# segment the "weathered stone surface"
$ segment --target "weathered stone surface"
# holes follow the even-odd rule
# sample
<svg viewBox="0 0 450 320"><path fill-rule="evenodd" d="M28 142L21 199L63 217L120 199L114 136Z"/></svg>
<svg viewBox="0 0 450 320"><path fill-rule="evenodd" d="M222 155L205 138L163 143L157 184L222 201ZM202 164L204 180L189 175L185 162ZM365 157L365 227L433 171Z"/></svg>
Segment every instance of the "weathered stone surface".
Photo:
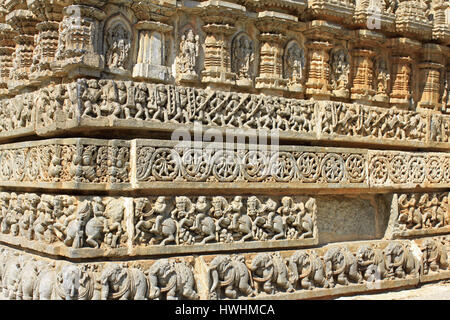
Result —
<svg viewBox="0 0 450 320"><path fill-rule="evenodd" d="M128 299L311 299L406 288L424 283L449 279L450 93L450 9L447 0L335 0L160 0L156 1L52 0L0 0L0 288L7 299Z"/></svg>
<svg viewBox="0 0 450 320"><path fill-rule="evenodd" d="M55 136L68 131L77 134L85 130L120 130L124 132L131 129L144 133L149 131L168 132L178 129L181 124L185 125L186 130L191 132L200 129L216 129L218 133L225 134L228 128L241 129L235 134L245 136L254 135L260 132L276 132L282 140L292 140L322 142L373 144L379 146L387 144L403 148L449 149L450 117L432 113L426 110L419 112L396 110L358 104L313 101L249 94L234 94L222 91L197 89L188 87L156 85L137 82L106 80L82 79L66 85L54 85L31 93L19 95L13 98L0 101L4 105L1 138L8 139L23 135Z"/></svg>
<svg viewBox="0 0 450 320"><path fill-rule="evenodd" d="M438 258L429 258L423 243L411 241L382 241L347 243L305 250L228 255L205 256L150 260L141 260L118 262L85 262L74 263L63 261L57 261L1 246L0 264L2 268L2 294L5 298L15 300L37 300L41 299L82 300L117 299L128 300L175 299L268 299L313 299L354 293L371 292L415 286L420 283L440 278L448 274L448 241L443 238L426 238L425 243L439 244ZM437 261L433 269L425 267ZM170 290L159 290L170 285Z"/></svg>

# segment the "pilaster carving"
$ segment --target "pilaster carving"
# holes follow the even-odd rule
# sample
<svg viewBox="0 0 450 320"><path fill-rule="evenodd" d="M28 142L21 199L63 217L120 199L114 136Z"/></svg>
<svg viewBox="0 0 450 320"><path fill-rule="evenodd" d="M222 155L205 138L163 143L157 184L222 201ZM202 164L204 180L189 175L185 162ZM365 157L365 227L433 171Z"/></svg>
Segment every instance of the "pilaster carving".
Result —
<svg viewBox="0 0 450 320"><path fill-rule="evenodd" d="M309 62L308 79L306 83L306 95L314 98L323 99L329 98L331 94L329 82L330 80L330 56L329 52L333 45L327 41L311 41L307 43Z"/></svg>
<svg viewBox="0 0 450 320"><path fill-rule="evenodd" d="M283 91L287 89L287 82L283 77L283 58L286 53L284 52L284 48L287 38L284 31L287 25L286 15L281 21L274 22L277 13L271 12L260 12L256 25L260 31L259 40L260 38L260 64L259 75L256 79L256 88L266 90ZM295 22L296 18L292 17Z"/></svg>
<svg viewBox="0 0 450 320"><path fill-rule="evenodd" d="M231 43L231 37L236 31L235 22L237 18L242 17L245 7L234 5L224 2L220 2L216 4L209 3L204 8L202 14L202 18L205 24L201 27L206 34L205 45L204 69L202 72L202 82L210 86L215 86L227 88L234 84L235 79L233 73L231 72L232 66L233 55Z"/></svg>

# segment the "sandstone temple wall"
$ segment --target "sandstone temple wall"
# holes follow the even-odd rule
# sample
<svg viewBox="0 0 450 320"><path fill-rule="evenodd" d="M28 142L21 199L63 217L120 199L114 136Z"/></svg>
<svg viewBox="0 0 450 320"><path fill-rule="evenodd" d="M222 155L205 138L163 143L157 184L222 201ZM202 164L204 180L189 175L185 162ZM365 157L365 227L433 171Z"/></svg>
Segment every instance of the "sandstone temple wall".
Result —
<svg viewBox="0 0 450 320"><path fill-rule="evenodd" d="M22 300L57 299L70 300L127 299L312 299L404 288L450 279L450 1L444 0L204 0L0 0L0 290L4 298Z"/></svg>

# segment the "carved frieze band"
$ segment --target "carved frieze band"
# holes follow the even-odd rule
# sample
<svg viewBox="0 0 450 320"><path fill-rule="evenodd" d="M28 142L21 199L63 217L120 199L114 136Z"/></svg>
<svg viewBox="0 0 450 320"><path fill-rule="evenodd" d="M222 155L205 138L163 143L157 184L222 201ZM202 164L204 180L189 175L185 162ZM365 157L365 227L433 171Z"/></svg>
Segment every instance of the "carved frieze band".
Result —
<svg viewBox="0 0 450 320"><path fill-rule="evenodd" d="M49 254L60 254L70 257L89 257L130 254L139 255L151 255L193 252L224 251L260 248L268 240L274 248L314 245L318 243L318 234L316 221L317 209L315 198L301 197L225 197L221 196L209 197L202 196L196 197L177 196L144 197L138 198L55 195L27 193L22 194L4 192L0 194L1 213L0 220L0 240L28 248L44 251Z"/></svg>
<svg viewBox="0 0 450 320"><path fill-rule="evenodd" d="M394 146L433 148L449 148L450 116L432 115L422 112L405 111L338 102L311 101L253 94L244 94L165 85L157 85L126 81L80 79L75 83L56 85L41 89L34 93L23 94L10 99L0 100L0 135L5 138L34 133L45 136L53 136L63 131L79 129L85 127L128 129L163 131L174 131L184 124L188 130L193 130L195 122L210 128L217 128L223 131L228 128L243 129L242 135L249 130L277 130L281 139L293 139L319 141L357 142L380 145L387 144Z"/></svg>
<svg viewBox="0 0 450 320"><path fill-rule="evenodd" d="M300 299L324 297L409 286L415 286L419 283L447 279L450 275L448 254L450 245L447 237L421 239L413 241L376 241L352 244L329 245L321 248L291 251L191 257L151 260L138 260L131 262L107 262L73 263L49 259L0 246L0 289L5 298L13 300L42 300L47 299L70 300L101 300L206 299Z"/></svg>
<svg viewBox="0 0 450 320"><path fill-rule="evenodd" d="M421 193L395 194L394 197L393 219L394 219L392 236L395 238L404 238L424 235L441 234L446 234L450 233L450 193L445 192L439 193Z"/></svg>
<svg viewBox="0 0 450 320"><path fill-rule="evenodd" d="M358 187L389 188L394 186L407 187L413 184L429 187L446 185L450 180L450 156L444 153L417 153L334 148L271 146L267 146L268 150L252 149L248 147L228 149L225 144L211 144L198 148L193 145L179 145L175 143L152 140L135 140L129 141L88 139L56 139L27 143L19 143L0 146L0 184L7 186L13 184L33 187L62 188L74 188L75 184L83 183L100 189L119 188L130 190L154 188L153 182L164 183L183 181L192 183L196 182L211 186L212 183L249 182L279 183L294 182L299 185L324 184L354 185Z"/></svg>
<svg viewBox="0 0 450 320"><path fill-rule="evenodd" d="M149 190L167 187L176 188L191 188L190 184L206 188L219 188L232 184L245 189L289 182L288 188L313 188L318 186L335 185L339 188L366 188L381 189L418 187L427 188L439 188L446 187L450 181L450 156L445 153L422 153L336 148L259 145L234 145L214 143L204 143L199 146L194 143L185 144L169 141L147 140L107 140L80 138L55 139L4 145L0 146L0 185L22 187L60 189L74 189L81 185L94 190Z"/></svg>
<svg viewBox="0 0 450 320"><path fill-rule="evenodd" d="M0 241L52 255L60 255L71 258L86 258L133 255L138 256L252 250L267 246L274 248L308 247L318 244L319 234L317 218L318 208L327 201L327 197L293 196L171 196L129 197L55 195L30 193L0 192ZM410 193L400 195L394 194L390 205L392 209L386 237L391 238L402 238L419 235L429 236L448 233L449 221L448 193Z"/></svg>
<svg viewBox="0 0 450 320"><path fill-rule="evenodd" d="M119 183L126 184L130 182L130 144L124 141L112 140L80 139L56 139L39 143L29 142L0 146L0 181L7 182L30 182L65 183L69 182L98 184Z"/></svg>

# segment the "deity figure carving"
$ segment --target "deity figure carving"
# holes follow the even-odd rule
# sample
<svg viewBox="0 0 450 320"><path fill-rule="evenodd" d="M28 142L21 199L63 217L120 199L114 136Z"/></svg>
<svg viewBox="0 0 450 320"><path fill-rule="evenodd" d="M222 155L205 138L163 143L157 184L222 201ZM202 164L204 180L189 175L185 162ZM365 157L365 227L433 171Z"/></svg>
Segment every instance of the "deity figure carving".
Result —
<svg viewBox="0 0 450 320"><path fill-rule="evenodd" d="M251 82L253 78L253 64L255 59L254 46L253 42L246 34L242 33L236 37L233 41L232 50L232 72L234 72L239 86L239 81L247 83Z"/></svg>
<svg viewBox="0 0 450 320"><path fill-rule="evenodd" d="M333 51L331 57L331 85L334 94L340 97L342 96L346 97L348 95L348 91L350 68L350 64L349 57L345 50L342 48Z"/></svg>
<svg viewBox="0 0 450 320"><path fill-rule="evenodd" d="M200 39L199 35L195 35L192 28L188 28L184 33L181 38L179 50L178 60L177 67L177 72L182 79L187 80L195 80L197 77L197 62L200 52Z"/></svg>
<svg viewBox="0 0 450 320"><path fill-rule="evenodd" d="M286 49L284 60L284 75L287 80L288 78L288 85L292 87L295 91L299 90L304 77L304 70L306 62L304 50L299 46L297 42L293 41L289 43Z"/></svg>
<svg viewBox="0 0 450 320"><path fill-rule="evenodd" d="M108 46L106 53L106 60L107 66L111 69L117 69L126 70L130 54L131 44L131 34L122 22L117 22L108 29L106 33L106 42Z"/></svg>
<svg viewBox="0 0 450 320"><path fill-rule="evenodd" d="M376 62L376 66L375 64L376 70L375 78L376 88L376 95L380 97L386 97L389 89L390 78L390 74L387 67L386 60L382 58L379 58Z"/></svg>

